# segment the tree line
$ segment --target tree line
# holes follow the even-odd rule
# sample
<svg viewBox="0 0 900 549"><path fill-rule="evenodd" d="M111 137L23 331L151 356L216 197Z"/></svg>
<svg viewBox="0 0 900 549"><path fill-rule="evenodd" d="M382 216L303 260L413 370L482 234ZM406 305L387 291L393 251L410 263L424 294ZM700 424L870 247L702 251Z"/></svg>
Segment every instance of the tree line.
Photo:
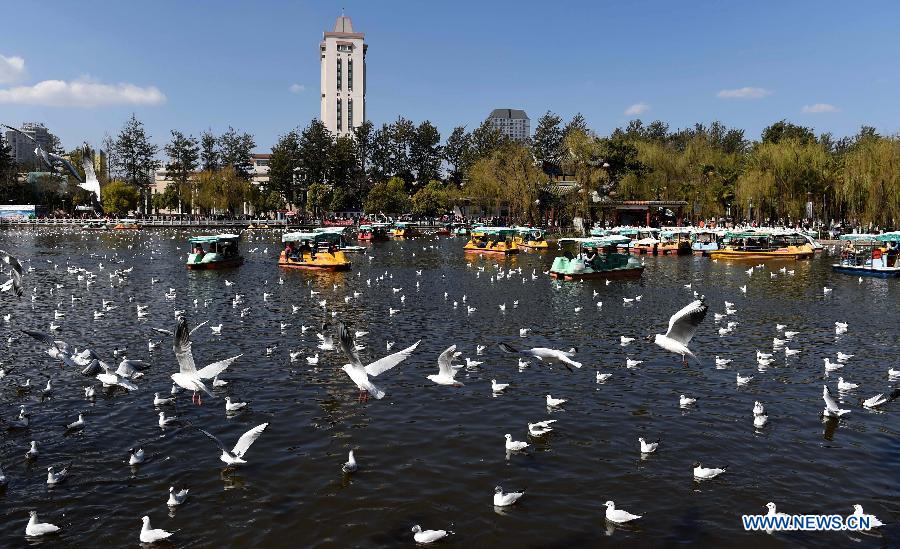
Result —
<svg viewBox="0 0 900 549"><path fill-rule="evenodd" d="M864 127L855 135L838 139L783 120L766 127L758 140L749 140L741 129L726 127L718 122L671 130L665 122L635 120L603 137L590 130L580 114L566 122L550 111L539 118L530 140L510 140L487 121L470 131L456 126L445 139L429 120L417 124L403 117L377 127L367 121L347 136L333 136L318 119L281 135L271 151L267 186L252 185L251 154L256 145L252 135L230 128L218 137L208 130L195 137L172 129L169 142L161 148L153 144L142 123L132 116L116 136L104 138L105 166L97 166L113 212L140 205L146 211L165 209L186 212L237 212L247 203L259 214L290 206L317 215L333 211L364 210L369 213L439 215L449 212L454 205L464 205L475 215L503 212L522 222L541 223L551 219L564 225L577 216L593 221L605 200L684 200L698 217L725 217L787 223L808 218L846 220L865 226L896 227L900 216L900 137L879 135L872 127ZM74 205L90 198L78 194L78 188L35 184L28 197L16 184L16 168L0 136L0 199ZM149 191L154 172L163 167L173 183L153 197Z"/></svg>

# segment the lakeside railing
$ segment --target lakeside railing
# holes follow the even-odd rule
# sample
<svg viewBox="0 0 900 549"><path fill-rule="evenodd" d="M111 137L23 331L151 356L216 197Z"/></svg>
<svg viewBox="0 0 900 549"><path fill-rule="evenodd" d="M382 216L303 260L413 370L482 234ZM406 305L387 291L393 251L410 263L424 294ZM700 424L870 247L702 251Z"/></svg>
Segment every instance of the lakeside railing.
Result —
<svg viewBox="0 0 900 549"><path fill-rule="evenodd" d="M86 225L101 223L111 226L118 224L136 224L142 227L173 227L180 228L195 227L246 228L251 226L258 227L266 227L278 229L295 228L307 228L327 226L344 226L355 227L356 223L347 225L324 223L319 220L304 219L296 220L250 219L169 219L149 218L103 219L57 218L36 218L32 219L12 218L0 218L0 227L35 227L58 226L80 227ZM439 222L422 221L410 223L417 227L425 229L435 229L444 225Z"/></svg>

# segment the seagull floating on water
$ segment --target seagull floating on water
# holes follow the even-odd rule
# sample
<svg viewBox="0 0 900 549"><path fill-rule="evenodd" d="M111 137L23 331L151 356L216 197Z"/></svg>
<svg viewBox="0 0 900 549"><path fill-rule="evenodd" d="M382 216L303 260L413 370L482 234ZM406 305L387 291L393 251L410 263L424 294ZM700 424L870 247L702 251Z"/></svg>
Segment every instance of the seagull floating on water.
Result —
<svg viewBox="0 0 900 549"><path fill-rule="evenodd" d="M828 385L823 385L823 398L825 402L825 407L822 414L827 417L838 417L851 412L851 410L845 409L841 409L836 401L831 394L827 386Z"/></svg>
<svg viewBox="0 0 900 549"><path fill-rule="evenodd" d="M496 486L494 490L493 502L495 506L500 507L510 506L516 503L519 499L526 494L523 492L512 492L504 493L500 486Z"/></svg>
<svg viewBox="0 0 900 549"><path fill-rule="evenodd" d="M706 480L714 478L725 472L727 468L727 466L720 468L704 468L699 462L695 462L693 468L693 475L695 479L702 480Z"/></svg>
<svg viewBox="0 0 900 549"><path fill-rule="evenodd" d="M416 525L412 527L412 531L414 534L414 540L420 544L429 544L446 537L452 533L445 530L422 530L421 526Z"/></svg>
<svg viewBox="0 0 900 549"><path fill-rule="evenodd" d="M604 505L606 506L605 517L608 521L619 524L623 524L634 520L642 518L642 516L633 514L621 509L616 509L613 501L607 501Z"/></svg>
<svg viewBox="0 0 900 549"><path fill-rule="evenodd" d="M642 454L649 454L654 452L658 449L659 441L651 442L647 443L643 437L639 437L640 449Z"/></svg>

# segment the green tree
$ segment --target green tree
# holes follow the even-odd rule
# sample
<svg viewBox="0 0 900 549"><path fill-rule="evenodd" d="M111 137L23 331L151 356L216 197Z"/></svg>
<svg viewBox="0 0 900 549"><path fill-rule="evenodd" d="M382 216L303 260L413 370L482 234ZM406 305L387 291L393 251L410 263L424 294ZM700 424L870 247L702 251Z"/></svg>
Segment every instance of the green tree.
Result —
<svg viewBox="0 0 900 549"><path fill-rule="evenodd" d="M426 185L418 190L412 197L412 212L417 215L434 217L448 213L451 207L450 198L447 189L440 181L432 180Z"/></svg>
<svg viewBox="0 0 900 549"><path fill-rule="evenodd" d="M308 193L308 199L312 215L317 218L329 209L331 202L331 196L332 192L331 187L324 183L314 183L309 186Z"/></svg>
<svg viewBox="0 0 900 549"><path fill-rule="evenodd" d="M354 139L348 136L339 136L328 150L327 167L327 179L335 190L341 189L341 194L348 202L357 200L357 190L356 185L359 181L356 176L358 168L356 145Z"/></svg>
<svg viewBox="0 0 900 549"><path fill-rule="evenodd" d="M392 130L389 125L383 124L381 128L373 132L370 147L371 152L370 157L370 178L374 181L385 181L396 174L397 170L394 158L394 149L392 143Z"/></svg>
<svg viewBox="0 0 900 549"><path fill-rule="evenodd" d="M154 211L158 213L161 210L177 211L182 203L180 199L179 189L177 184L170 185L167 185L163 193L157 193L153 195L153 204Z"/></svg>
<svg viewBox="0 0 900 549"><path fill-rule="evenodd" d="M262 215L285 208L285 202L281 194L276 191L254 185L249 185L247 201L251 204L255 215Z"/></svg>
<svg viewBox="0 0 900 549"><path fill-rule="evenodd" d="M232 166L227 166L215 171L202 171L197 178L197 189L195 203L205 214L227 212L233 215L244 203L249 195L250 185Z"/></svg>
<svg viewBox="0 0 900 549"><path fill-rule="evenodd" d="M409 197L405 189L405 183L400 177L395 177L385 182L375 184L367 196L364 207L366 212L372 214L379 214L394 215L404 213L409 211L411 205Z"/></svg>
<svg viewBox="0 0 900 549"><path fill-rule="evenodd" d="M562 150L563 131L560 126L562 118L548 110L539 119L531 141L533 154L535 158L545 170L552 174L560 169L560 157Z"/></svg>
<svg viewBox="0 0 900 549"><path fill-rule="evenodd" d="M127 215L137 207L140 196L140 192L134 185L124 181L116 180L107 184L101 191L101 195L104 211L111 214L119 216Z"/></svg>
<svg viewBox="0 0 900 549"><path fill-rule="evenodd" d="M200 138L201 150L200 159L201 157L201 167L203 171L216 171L220 166L219 141L210 129L202 133Z"/></svg>
<svg viewBox="0 0 900 549"><path fill-rule="evenodd" d="M410 146L410 162L415 175L415 180L421 185L440 177L440 170L442 158L442 152L440 144L440 133L432 123L426 120L417 127L411 137Z"/></svg>
<svg viewBox="0 0 900 549"><path fill-rule="evenodd" d="M302 130L299 141L300 155L300 166L299 177L303 189L307 189L314 183L324 183L327 178L329 149L333 146L333 136L321 121L314 119Z"/></svg>
<svg viewBox="0 0 900 549"><path fill-rule="evenodd" d="M193 185L191 179L199 167L200 149L198 140L191 136L186 136L178 130L171 130L172 139L163 149L169 158L166 168L169 176L174 182L174 190L176 197L176 203L173 207L169 206L165 209L179 210L180 214L190 210L193 193Z"/></svg>
<svg viewBox="0 0 900 549"><path fill-rule="evenodd" d="M793 124L785 120L781 120L765 128L762 133L762 142L775 144L788 139L796 140L803 144L807 144L816 141L815 135L811 129Z"/></svg>
<svg viewBox="0 0 900 549"><path fill-rule="evenodd" d="M269 177L268 188L273 191L278 192L291 204L295 204L299 196L295 183L296 179L295 169L300 168L302 162L300 144L300 136L298 131L294 130L280 136L272 150L269 165Z"/></svg>
<svg viewBox="0 0 900 549"><path fill-rule="evenodd" d="M156 159L159 147L151 143L142 123L133 114L117 136L114 146L119 165L121 178L127 183L134 185L139 191L139 209L145 212L149 207L149 186L152 182L153 172L158 168L160 163Z"/></svg>
<svg viewBox="0 0 900 549"><path fill-rule="evenodd" d="M241 133L229 126L227 131L218 138L219 156L220 163L223 167L231 166L239 177L247 181L251 180L252 160L252 151L256 145L255 141L252 135L248 133Z"/></svg>
<svg viewBox="0 0 900 549"><path fill-rule="evenodd" d="M443 148L444 158L449 166L448 181L458 186L462 183L464 175L467 170L465 159L469 157L470 138L464 127L460 126L454 128L447 140Z"/></svg>

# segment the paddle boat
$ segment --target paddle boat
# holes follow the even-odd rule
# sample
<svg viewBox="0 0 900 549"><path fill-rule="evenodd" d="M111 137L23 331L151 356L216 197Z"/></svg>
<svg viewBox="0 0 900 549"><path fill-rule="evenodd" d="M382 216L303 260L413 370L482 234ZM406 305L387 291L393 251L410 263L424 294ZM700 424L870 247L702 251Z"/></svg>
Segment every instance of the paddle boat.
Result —
<svg viewBox="0 0 900 549"><path fill-rule="evenodd" d="M100 221L96 221L85 224L82 227L83 230L101 231L106 231L110 228L106 222Z"/></svg>
<svg viewBox="0 0 900 549"><path fill-rule="evenodd" d="M417 228L413 225L409 223L405 222L396 222L394 225L392 236L396 238L400 238L420 236L420 233Z"/></svg>
<svg viewBox="0 0 900 549"><path fill-rule="evenodd" d="M746 230L726 233L723 239L723 246L718 250L708 252L708 256L715 259L745 259L754 260L777 259L790 259L795 260L812 258L814 252L812 247L805 239L795 232L791 233L786 233L758 230Z"/></svg>
<svg viewBox="0 0 900 549"><path fill-rule="evenodd" d="M322 227L316 228L312 231L319 234L333 234L338 236L338 246L340 250L346 253L360 253L364 252L368 249L363 246L357 246L348 244L349 227L343 226L331 226L329 227Z"/></svg>
<svg viewBox="0 0 900 549"><path fill-rule="evenodd" d="M472 229L471 239L464 246L464 252L469 253L476 253L509 256L507 255L519 253L520 249L514 240L517 235L516 230L508 227L480 227Z"/></svg>
<svg viewBox="0 0 900 549"><path fill-rule="evenodd" d="M618 246L622 249L627 249L630 253L639 254L652 254L654 250L661 242L659 238L660 233L659 229L648 227L642 227L638 228L632 227L619 227L611 230L610 233L628 237L630 241L628 244Z"/></svg>
<svg viewBox="0 0 900 549"><path fill-rule="evenodd" d="M336 271L349 270L351 265L344 252L340 250L341 234L329 232L292 232L282 234L282 242L286 245L279 257L278 263L279 267L324 271Z"/></svg>
<svg viewBox="0 0 900 549"><path fill-rule="evenodd" d="M360 225L357 235L357 240L370 242L375 241L384 241L389 240L393 225L392 223L374 223Z"/></svg>
<svg viewBox="0 0 900 549"><path fill-rule="evenodd" d="M568 238L560 239L559 243L560 247L573 243L578 245L579 252L577 256L568 251L563 255L555 258L549 272L550 278L565 280L616 279L631 279L640 278L644 270L644 266L635 258L631 257L626 247L624 253L620 246L629 244L630 240L627 236L619 235L610 235L601 237L577 238Z"/></svg>
<svg viewBox="0 0 900 549"><path fill-rule="evenodd" d="M900 262L898 262L898 253L900 253L900 232L894 232L880 235L864 234L849 234L843 235L839 238L844 244L839 262L832 265L832 270L838 273L859 276L866 276L884 278L891 278L900 277Z"/></svg>
<svg viewBox="0 0 900 549"><path fill-rule="evenodd" d="M240 236L235 234L221 234L215 235L193 237L189 239L190 251L187 258L186 267L190 270L206 270L230 268L239 266L244 263L244 258L240 255L238 245Z"/></svg>
<svg viewBox="0 0 900 549"><path fill-rule="evenodd" d="M514 240L518 247L522 248L531 249L544 250L549 248L549 244L545 239L546 231L540 228L528 227L515 227L517 234Z"/></svg>
<svg viewBox="0 0 900 549"><path fill-rule="evenodd" d="M708 253L719 249L721 240L725 233L723 229L716 229L700 228L691 232L691 246L692 252L696 255L708 255Z"/></svg>
<svg viewBox="0 0 900 549"><path fill-rule="evenodd" d="M691 229L687 228L668 228L660 231L659 236L660 242L652 252L657 255L689 255L692 253L691 236Z"/></svg>
<svg viewBox="0 0 900 549"><path fill-rule="evenodd" d="M596 225L590 229L590 237L601 237L610 234L609 230L600 225Z"/></svg>
<svg viewBox="0 0 900 549"><path fill-rule="evenodd" d="M141 228L135 220L126 219L124 220L120 220L113 228L113 230L123 231L124 230L138 230Z"/></svg>

